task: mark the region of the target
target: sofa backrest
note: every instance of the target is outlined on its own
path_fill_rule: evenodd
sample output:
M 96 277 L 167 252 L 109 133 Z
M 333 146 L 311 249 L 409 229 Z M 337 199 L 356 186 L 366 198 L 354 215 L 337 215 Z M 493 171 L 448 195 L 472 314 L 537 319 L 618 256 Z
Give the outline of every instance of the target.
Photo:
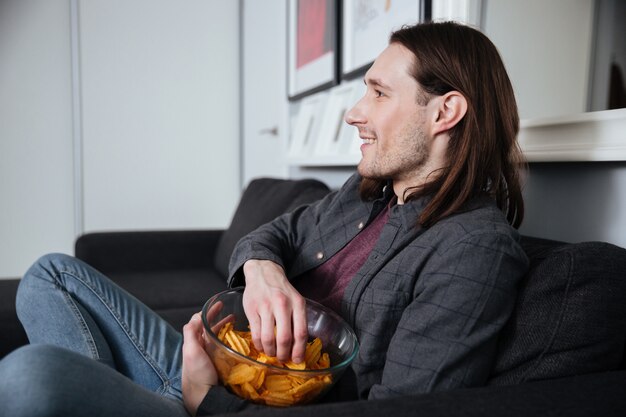
M 500 336 L 498 352 L 490 383 L 494 385 L 505 385 L 619 369 L 624 368 L 624 354 L 626 334 L 626 250 L 608 243 L 594 242 L 571 244 L 524 237 L 522 244 L 531 261 L 529 272 L 522 282 L 512 316 Z
M 258 227 L 274 219 L 284 213 L 292 210 L 302 205 L 311 203 L 323 197 L 331 191 L 324 183 L 313 179 L 289 180 L 270 178 L 259 178 L 251 181 L 246 188 L 241 198 L 228 229 L 222 234 L 215 253 L 214 262 L 215 267 L 224 277 L 228 276 L 228 265 L 231 254 L 238 240 Z

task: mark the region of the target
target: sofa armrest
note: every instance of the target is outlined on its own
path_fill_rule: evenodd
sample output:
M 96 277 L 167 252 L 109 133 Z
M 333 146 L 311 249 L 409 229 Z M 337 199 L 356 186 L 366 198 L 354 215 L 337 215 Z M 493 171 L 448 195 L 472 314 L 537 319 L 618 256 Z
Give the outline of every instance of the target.
M 19 279 L 8 279 L 6 280 L 0 280 L 0 359 L 13 350 L 29 342 L 28 341 L 25 332 L 20 323 L 17 316 L 15 306 L 15 297 L 19 283 Z
M 212 268 L 215 249 L 224 230 L 193 230 L 189 231 L 154 231 L 110 232 L 90 233 L 80 236 L 75 243 L 75 256 L 104 273 L 163 271 L 182 269 L 203 269 Z

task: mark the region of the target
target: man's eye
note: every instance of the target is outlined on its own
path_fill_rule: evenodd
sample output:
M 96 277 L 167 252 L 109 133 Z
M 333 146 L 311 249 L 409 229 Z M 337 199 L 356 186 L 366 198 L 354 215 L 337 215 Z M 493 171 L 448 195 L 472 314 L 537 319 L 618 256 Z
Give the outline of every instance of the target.
M 378 90 L 374 90 L 375 92 L 375 94 L 377 98 L 380 97 L 384 97 L 384 93 L 382 93 L 382 92 Z

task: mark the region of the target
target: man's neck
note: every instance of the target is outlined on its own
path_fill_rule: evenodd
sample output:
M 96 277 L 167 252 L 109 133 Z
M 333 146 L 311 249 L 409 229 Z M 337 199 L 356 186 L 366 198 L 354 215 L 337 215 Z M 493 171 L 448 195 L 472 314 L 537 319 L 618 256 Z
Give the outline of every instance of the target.
M 397 204 L 404 204 L 404 197 L 406 194 L 406 190 L 411 189 L 419 189 L 425 184 L 435 179 L 440 173 L 441 168 L 444 166 L 442 161 L 432 161 L 432 160 L 423 166 L 416 172 L 397 178 L 392 179 L 393 188 L 394 192 L 398 199 Z
M 394 193 L 397 198 L 397 204 L 401 205 L 405 203 L 404 198 L 408 189 L 413 189 L 420 188 L 425 182 L 424 180 L 416 181 L 411 181 L 393 180 L 393 187 Z

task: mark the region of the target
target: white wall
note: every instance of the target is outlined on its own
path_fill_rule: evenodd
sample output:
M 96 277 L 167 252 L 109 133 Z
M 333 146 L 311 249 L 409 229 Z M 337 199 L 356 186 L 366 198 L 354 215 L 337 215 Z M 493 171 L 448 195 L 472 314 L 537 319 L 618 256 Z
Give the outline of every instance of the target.
M 505 64 L 515 91 L 521 118 L 527 119 L 577 114 L 586 111 L 589 79 L 594 0 L 493 0 L 486 2 L 484 30 L 498 48 Z
M 526 209 L 525 219 L 520 231 L 528 235 L 571 242 L 590 241 L 604 241 L 626 247 L 626 162 L 599 162 L 579 163 L 544 163 L 531 164 L 530 171 L 524 190 Z
M 80 27 L 82 78 L 84 165 L 84 230 L 220 227 L 228 224 L 239 195 L 239 5 L 237 1 L 203 0 L 188 1 L 120 0 L 89 0 L 80 3 Z
M 19 277 L 38 256 L 53 251 L 72 253 L 74 238 L 82 231 L 224 227 L 228 224 L 239 196 L 239 2 L 215 0 L 131 0 L 0 0 L 0 278 Z M 77 27 L 78 45 L 73 49 L 71 33 Z M 73 58 L 79 65 L 80 72 L 72 72 Z M 71 10 L 79 10 L 74 21 Z M 73 97 L 80 99 L 73 109 Z M 75 182 L 83 187 L 74 189 Z
M 521 117 L 525 119 L 544 118 L 582 113 L 587 110 L 592 54 L 594 0 L 525 0 L 494 0 L 487 2 L 485 32 L 499 48 L 515 90 Z M 596 240 L 605 241 L 626 247 L 626 162 L 596 162 L 592 163 L 572 162 L 568 163 L 533 163 L 524 190 L 526 213 L 521 230 L 524 234 L 572 242 Z
M 69 1 L 40 1 L 0 0 L 0 277 L 21 276 L 27 267 L 41 254 L 52 251 L 71 252 L 74 236 L 72 125 L 71 111 L 72 105 L 71 87 Z

